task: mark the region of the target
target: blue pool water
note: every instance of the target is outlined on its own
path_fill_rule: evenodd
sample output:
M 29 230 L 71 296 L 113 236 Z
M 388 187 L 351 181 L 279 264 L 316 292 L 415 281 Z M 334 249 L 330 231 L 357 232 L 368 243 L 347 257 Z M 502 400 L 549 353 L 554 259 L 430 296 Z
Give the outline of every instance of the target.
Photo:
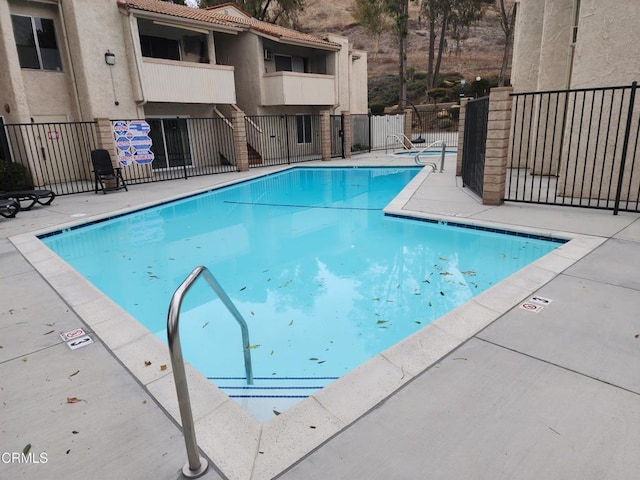
M 248 322 L 254 373 L 259 380 L 279 380 L 290 397 L 303 397 L 360 364 L 558 246 L 551 241 L 436 224 L 384 215 L 382 209 L 420 171 L 417 167 L 396 168 L 296 168 L 45 237 L 42 241 L 150 330 L 166 341 L 166 316 L 171 295 L 194 267 L 204 265 L 214 274 Z M 265 394 L 244 389 L 236 379 L 244 376 L 243 351 L 239 327 L 205 283 L 199 280 L 184 299 L 181 318 L 181 336 L 185 358 L 201 372 L 236 396 Z M 299 379 L 305 386 L 292 386 L 288 379 Z

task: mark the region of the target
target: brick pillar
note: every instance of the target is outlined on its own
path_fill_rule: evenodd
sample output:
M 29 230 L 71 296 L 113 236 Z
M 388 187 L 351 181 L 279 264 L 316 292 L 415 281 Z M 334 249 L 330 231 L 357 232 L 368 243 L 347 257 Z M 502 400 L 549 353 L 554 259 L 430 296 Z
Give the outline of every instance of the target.
M 407 107 L 404 111 L 404 134 L 406 138 L 410 140 L 412 135 L 413 111 Z M 411 147 L 407 140 L 404 140 L 405 145 L 406 149 Z
M 499 205 L 503 203 L 505 187 L 511 117 L 512 99 L 509 94 L 513 91 L 512 87 L 492 88 L 490 94 L 485 158 L 483 190 L 483 205 Z
M 457 149 L 456 172 L 456 176 L 462 176 L 462 159 L 464 144 L 464 135 L 466 112 L 466 107 L 469 100 L 468 98 L 462 98 L 460 103 L 459 118 L 458 138 Z
M 241 172 L 248 171 L 249 169 L 249 162 L 246 131 L 245 116 L 244 111 L 237 111 L 233 110 L 232 114 L 233 136 L 237 170 Z
M 321 152 L 323 161 L 327 161 L 331 160 L 331 139 L 330 116 L 330 112 L 327 110 L 322 110 L 320 114 Z
M 106 149 L 110 154 L 112 163 L 114 166 L 118 166 L 117 156 L 113 130 L 111 121 L 107 118 L 95 118 L 96 126 L 97 149 Z
M 345 158 L 350 158 L 351 156 L 352 135 L 351 124 L 351 118 L 350 113 L 347 109 L 341 112 L 342 117 L 343 137 L 343 143 L 344 149 L 343 153 Z

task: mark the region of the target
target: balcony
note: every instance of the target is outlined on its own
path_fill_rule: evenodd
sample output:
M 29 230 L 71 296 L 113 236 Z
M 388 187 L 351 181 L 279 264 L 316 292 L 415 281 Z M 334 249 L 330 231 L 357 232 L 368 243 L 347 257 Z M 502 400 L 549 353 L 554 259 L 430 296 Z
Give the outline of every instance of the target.
M 229 66 L 183 62 L 160 59 L 143 58 L 141 64 L 141 78 L 145 99 L 149 102 L 220 104 L 236 104 L 236 99 L 234 76 L 234 68 Z
M 263 74 L 264 86 L 262 105 L 267 106 L 296 105 L 336 105 L 335 79 L 333 75 L 303 73 L 285 71 Z

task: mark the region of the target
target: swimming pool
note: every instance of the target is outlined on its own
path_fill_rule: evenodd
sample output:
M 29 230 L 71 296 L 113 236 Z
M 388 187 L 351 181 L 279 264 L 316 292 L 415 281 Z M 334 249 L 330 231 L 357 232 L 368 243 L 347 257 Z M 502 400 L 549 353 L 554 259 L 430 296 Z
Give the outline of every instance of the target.
M 196 285 L 185 299 L 181 328 L 186 359 L 236 398 L 267 396 L 263 392 L 290 400 L 303 397 L 419 329 L 559 245 L 539 239 L 452 227 L 384 215 L 381 210 L 420 169 L 410 168 L 297 168 L 43 238 L 45 243 L 164 341 L 167 304 L 175 288 L 196 265 L 208 265 L 249 322 L 255 376 L 271 385 L 258 385 L 249 390 L 235 381 L 244 374 L 239 331 L 220 304 L 203 285 Z

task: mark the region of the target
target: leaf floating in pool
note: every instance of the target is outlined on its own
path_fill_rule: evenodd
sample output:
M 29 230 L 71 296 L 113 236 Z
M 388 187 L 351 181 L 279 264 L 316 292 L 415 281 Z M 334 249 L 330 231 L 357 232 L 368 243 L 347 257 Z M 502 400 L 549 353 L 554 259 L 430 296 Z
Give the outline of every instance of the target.
M 419 324 L 423 323 L 422 322 L 417 320 L 415 321 L 414 322 L 414 323 Z
M 291 326 L 293 325 L 294 320 L 291 320 L 288 325 Z
M 388 320 L 384 320 L 380 319 L 381 320 L 377 320 L 376 324 L 383 324 L 388 322 Z
M 379 301 L 380 299 L 380 297 L 373 297 L 372 300 L 375 301 Z
M 209 323 L 209 321 L 205 322 L 202 326 L 202 328 L 205 328 Z
M 255 349 L 261 346 L 260 344 L 253 344 L 255 345 L 250 345 L 246 348 L 251 349 Z
M 432 307 L 432 303 L 430 300 L 428 303 L 429 307 Z
M 274 354 L 274 350 L 271 350 L 270 353 L 270 355 L 273 355 Z
M 321 360 L 316 363 L 321 364 L 322 364 L 326 362 L 325 360 Z
M 442 291 L 440 291 L 440 295 L 443 296 L 445 296 L 445 293 Z
M 316 357 L 310 357 L 309 360 L 312 361 L 318 361 L 318 358 Z
M 506 260 L 507 255 L 503 253 L 500 253 L 500 254 L 504 260 L 505 258 Z
M 266 281 L 268 282 L 272 281 L 271 280 L 270 276 L 269 279 L 268 277 Z
M 478 273 L 475 271 L 469 270 L 467 271 L 463 271 L 461 272 L 463 275 L 474 276 Z
M 240 291 L 242 291 L 246 289 L 248 287 L 244 286 L 241 288 L 240 287 Z
M 265 273 L 269 271 L 269 269 L 266 269 L 261 272 L 264 273 Z
M 453 275 L 453 274 L 447 271 L 443 272 L 441 272 L 440 275 L 444 276 L 448 276 Z
M 383 329 L 387 329 L 389 327 L 386 325 L 382 325 L 377 328 Z
M 430 284 L 430 281 L 428 279 L 424 279 L 423 282 L 424 283 Z
M 439 260 L 444 261 L 448 261 L 446 257 L 444 257 L 440 256 L 439 259 Z

